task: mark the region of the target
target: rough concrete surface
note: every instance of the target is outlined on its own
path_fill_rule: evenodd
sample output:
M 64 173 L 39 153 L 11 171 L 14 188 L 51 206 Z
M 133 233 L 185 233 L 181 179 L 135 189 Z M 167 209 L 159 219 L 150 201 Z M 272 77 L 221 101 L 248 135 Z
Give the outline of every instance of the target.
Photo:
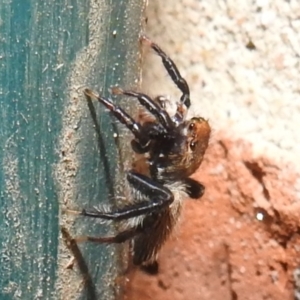
M 148 19 L 147 35 L 157 42 L 176 62 L 182 74 L 190 84 L 192 100 L 191 115 L 196 114 L 209 119 L 213 130 L 211 141 L 205 160 L 194 176 L 206 186 L 206 193 L 200 201 L 187 200 L 181 221 L 176 232 L 161 251 L 159 259 L 159 274 L 152 276 L 137 270 L 130 275 L 126 299 L 208 299 L 221 300 L 300 299 L 299 267 L 300 263 L 300 198 L 299 163 L 300 137 L 299 131 L 300 94 L 299 66 L 300 44 L 300 2 L 291 0 L 225 1 L 191 0 L 165 1 L 151 0 L 146 14 Z M 166 94 L 178 97 L 178 93 L 155 55 L 145 51 L 145 65 L 143 81 L 143 91 L 151 95 Z

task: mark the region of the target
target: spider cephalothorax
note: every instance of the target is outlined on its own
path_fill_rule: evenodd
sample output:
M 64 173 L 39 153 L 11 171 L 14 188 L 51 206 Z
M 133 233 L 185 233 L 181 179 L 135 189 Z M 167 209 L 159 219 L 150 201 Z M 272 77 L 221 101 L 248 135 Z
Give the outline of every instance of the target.
M 132 132 L 134 138 L 131 143 L 133 151 L 137 153 L 138 158 L 133 164 L 132 169 L 127 172 L 127 179 L 131 192 L 131 199 L 121 207 L 116 207 L 109 210 L 82 211 L 78 214 L 120 223 L 121 230 L 115 236 L 107 237 L 82 237 L 78 239 L 103 243 L 121 243 L 132 239 L 133 255 L 133 263 L 137 265 L 144 265 L 154 262 L 158 252 L 175 225 L 180 214 L 182 199 L 189 197 L 196 199 L 203 195 L 204 187 L 200 183 L 189 177 L 197 170 L 201 163 L 208 144 L 210 133 L 210 127 L 207 121 L 199 116 L 187 120 L 186 115 L 190 105 L 190 92 L 187 82 L 181 76 L 174 62 L 154 43 L 144 36 L 140 39 L 149 45 L 160 57 L 170 77 L 181 91 L 182 95 L 176 106 L 176 112 L 172 115 L 167 111 L 165 97 L 159 96 L 153 100 L 149 96 L 135 91 L 113 88 L 111 93 L 127 95 L 136 98 L 147 111 L 150 117 L 137 121 L 129 115 L 121 108 L 115 105 L 110 99 L 98 95 L 89 89 L 85 89 L 85 96 L 95 98 L 108 109 L 122 123 Z M 139 167 L 140 164 L 144 166 L 143 172 Z

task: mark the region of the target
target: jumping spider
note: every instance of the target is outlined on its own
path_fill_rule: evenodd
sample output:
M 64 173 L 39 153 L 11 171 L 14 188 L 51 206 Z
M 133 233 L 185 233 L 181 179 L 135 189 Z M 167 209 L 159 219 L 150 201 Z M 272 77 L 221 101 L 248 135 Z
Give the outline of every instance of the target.
M 122 243 L 128 240 L 132 241 L 133 264 L 143 266 L 148 266 L 156 262 L 157 253 L 172 231 L 179 217 L 183 200 L 188 197 L 195 199 L 200 198 L 204 192 L 204 186 L 200 183 L 189 177 L 197 170 L 201 163 L 208 144 L 210 133 L 210 127 L 207 121 L 199 116 L 187 120 L 186 115 L 190 105 L 190 91 L 187 83 L 180 74 L 174 62 L 163 52 L 159 46 L 144 36 L 140 39 L 149 45 L 162 60 L 163 64 L 169 75 L 182 93 L 176 112 L 172 115 L 168 114 L 167 103 L 164 97 L 160 96 L 153 99 L 146 95 L 138 92 L 116 88 L 111 89 L 113 94 L 122 94 L 136 98 L 148 113 L 148 117 L 137 122 L 121 108 L 117 106 L 109 99 L 98 95 L 89 89 L 84 90 L 85 96 L 96 99 L 103 105 L 122 123 L 131 131 L 134 137 L 131 143 L 132 149 L 139 157 L 132 166 L 143 164 L 146 168 L 146 172 L 140 172 L 136 166 L 127 172 L 127 179 L 131 192 L 131 199 L 121 207 L 91 211 L 83 210 L 77 214 L 90 217 L 97 218 L 109 221 L 118 222 L 120 230 L 115 236 L 105 237 L 95 237 L 85 236 L 75 239 L 79 241 L 90 241 L 100 243 Z

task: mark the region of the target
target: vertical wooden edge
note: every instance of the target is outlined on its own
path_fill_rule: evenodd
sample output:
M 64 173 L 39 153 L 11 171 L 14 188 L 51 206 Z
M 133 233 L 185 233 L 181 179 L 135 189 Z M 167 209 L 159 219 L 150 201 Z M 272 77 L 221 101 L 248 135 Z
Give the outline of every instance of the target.
M 55 167 L 55 176 L 60 190 L 59 194 L 60 202 L 60 225 L 63 229 L 63 237 L 59 240 L 58 277 L 56 284 L 56 296 L 62 299 L 76 299 L 80 298 L 99 299 L 100 295 L 106 299 L 121 299 L 126 279 L 122 274 L 127 265 L 128 253 L 127 247 L 117 246 L 114 251 L 102 257 L 102 250 L 107 246 L 97 245 L 88 248 L 88 256 L 93 257 L 96 266 L 98 260 L 104 259 L 109 262 L 106 268 L 105 274 L 101 274 L 90 264 L 91 258 L 87 258 L 87 251 L 82 251 L 82 246 L 76 247 L 71 238 L 84 231 L 86 235 L 90 233 L 85 231 L 89 227 L 78 228 L 77 219 L 71 216 L 61 212 L 65 209 L 74 206 L 74 199 L 81 194 L 76 178 L 81 171 L 82 164 L 81 160 L 89 149 L 82 147 L 81 140 L 85 139 L 84 130 L 77 129 L 90 117 L 87 107 L 87 103 L 83 96 L 83 88 L 92 87 L 97 77 L 97 64 L 102 65 L 105 60 L 110 61 L 109 57 L 102 56 L 109 40 L 114 38 L 112 32 L 107 32 L 107 23 L 112 16 L 108 14 L 112 9 L 105 0 L 99 3 L 90 2 L 89 21 L 89 41 L 86 47 L 76 55 L 76 59 L 68 76 L 68 92 L 65 99 L 66 103 L 63 114 L 63 121 L 59 145 L 60 161 Z M 123 74 L 119 74 L 120 81 L 111 83 L 133 87 L 137 87 L 140 83 L 141 77 L 141 62 L 138 37 L 143 28 L 143 21 L 146 1 L 131 0 L 127 2 L 126 13 L 128 14 L 125 19 L 122 44 L 126 47 L 125 54 L 120 58 L 124 60 L 119 62 L 125 64 Z M 124 135 L 120 140 L 119 158 L 116 157 L 116 164 L 123 163 L 125 171 L 130 165 L 130 151 L 128 143 L 128 135 Z M 133 106 L 126 99 L 120 99 L 120 106 L 124 105 L 124 108 L 134 114 Z M 124 184 L 124 174 L 121 168 L 117 168 L 116 183 Z M 67 268 L 72 260 L 72 255 L 78 260 L 84 259 L 78 264 L 72 269 Z M 105 74 L 105 88 L 110 84 L 109 79 L 110 74 Z M 116 188 L 123 193 L 125 186 Z M 111 135 L 111 131 L 106 131 L 105 136 Z M 101 128 L 102 124 L 100 115 L 99 123 Z M 111 137 L 109 137 L 107 144 L 111 143 Z M 86 159 L 91 159 L 88 154 Z M 122 136 L 124 131 L 121 127 Z M 103 175 L 99 174 L 99 179 Z M 108 50 L 105 55 L 109 54 Z

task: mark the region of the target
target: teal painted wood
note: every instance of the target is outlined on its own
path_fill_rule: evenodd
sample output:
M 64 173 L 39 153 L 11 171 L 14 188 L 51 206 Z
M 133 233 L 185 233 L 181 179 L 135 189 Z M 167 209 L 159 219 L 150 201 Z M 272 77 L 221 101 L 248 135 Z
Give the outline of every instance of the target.
M 114 299 L 119 292 L 114 283 L 114 279 L 118 272 L 119 253 L 115 247 L 87 244 L 80 246 L 94 285 L 94 292 L 87 292 L 82 283 L 83 279 L 77 269 L 66 271 L 65 266 L 71 254 L 61 241 L 60 224 L 65 225 L 72 235 L 84 234 L 101 235 L 108 231 L 105 227 L 94 220 L 79 218 L 62 214 L 60 208 L 87 208 L 100 203 L 108 203 L 112 195 L 123 195 L 122 176 L 123 163 L 126 159 L 126 144 L 121 137 L 126 136 L 97 103 L 93 103 L 97 118 L 93 120 L 88 104 L 82 94 L 82 89 L 87 86 L 107 94 L 108 86 L 117 85 L 134 88 L 138 81 L 139 63 L 138 36 L 140 32 L 144 3 L 138 0 L 103 0 L 99 1 L 71 0 L 40 1 L 36 0 L 0 0 L 1 35 L 0 52 L 0 145 L 1 149 L 0 192 L 0 299 L 66 299 L 79 298 Z M 114 132 L 120 137 L 121 148 L 117 150 Z M 128 100 L 117 99 L 130 110 Z

